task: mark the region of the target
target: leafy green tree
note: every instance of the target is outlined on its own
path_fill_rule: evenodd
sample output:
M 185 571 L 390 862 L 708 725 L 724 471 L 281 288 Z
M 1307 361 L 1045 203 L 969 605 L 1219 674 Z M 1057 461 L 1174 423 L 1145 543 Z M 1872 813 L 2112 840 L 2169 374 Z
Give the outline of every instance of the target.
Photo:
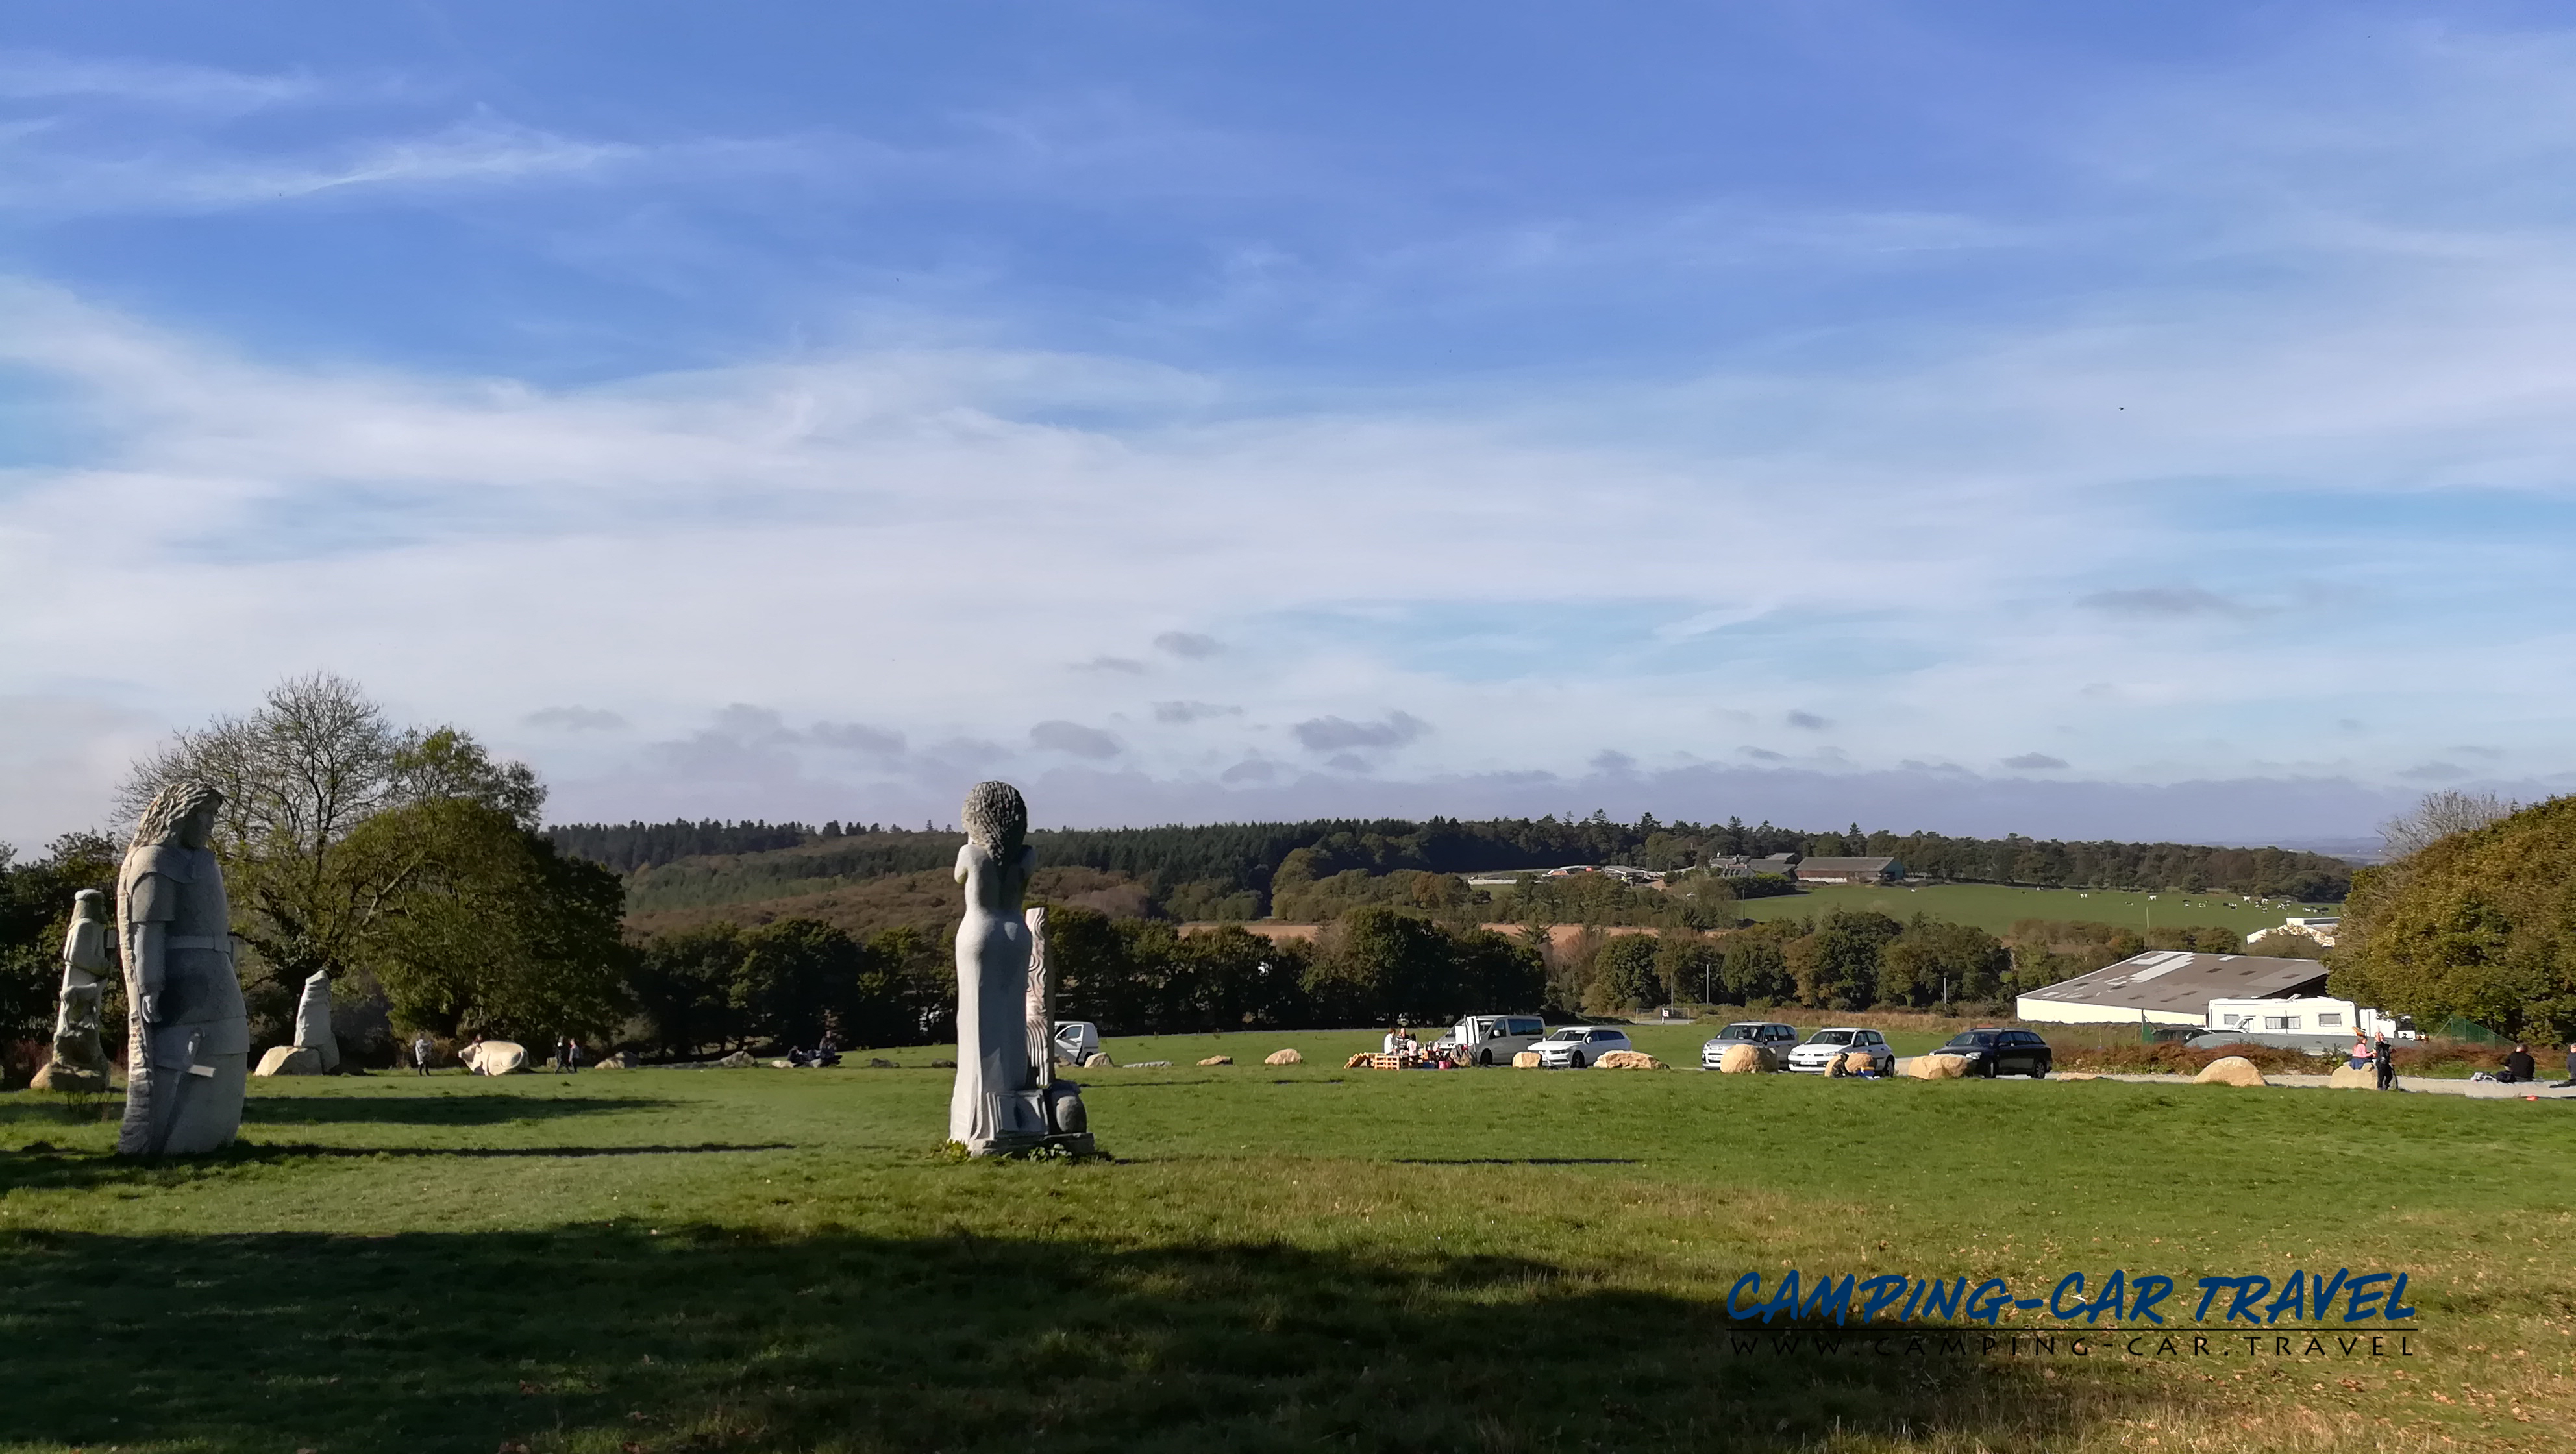
M 1465 999 L 1455 1007 L 1455 1014 L 1531 1011 L 1540 1008 L 1546 992 L 1546 971 L 1541 955 L 1529 942 L 1491 930 L 1477 929 L 1453 937 L 1452 946 Z
M 2001 941 L 1980 928 L 1935 920 L 1918 913 L 1882 951 L 1876 998 L 1881 1006 L 1926 1006 L 1944 997 L 1980 1001 L 1996 998 L 2011 967 L 2011 953 Z
M 1903 926 L 1889 916 L 1868 911 L 1837 910 L 1827 915 L 1815 931 L 1791 945 L 1789 959 L 1802 1004 L 1841 1011 L 1865 1007 L 1874 999 L 1879 982 L 1883 949 L 1903 932 Z
M 702 1047 L 739 1045 L 744 1040 L 744 1021 L 734 1005 L 733 990 L 746 952 L 742 930 L 729 921 L 652 938 L 639 947 L 628 978 L 630 996 L 651 1027 L 657 1050 L 672 1058 L 695 1058 Z
M 1341 919 L 1326 949 L 1308 972 L 1306 988 L 1318 1008 L 1341 1012 L 1345 1023 L 1369 1023 L 1398 1018 L 1421 1024 L 1437 1023 L 1455 1013 L 1465 997 L 1449 937 L 1429 920 L 1389 908 L 1373 906 L 1354 911 Z
M 866 952 L 846 931 L 810 918 L 787 918 L 743 934 L 743 952 L 729 999 L 740 1022 L 757 1037 L 786 1046 L 814 1046 L 848 1014 L 859 987 Z
M 2403 859 L 2358 873 L 2330 963 L 2332 993 L 2434 1026 L 2457 1014 L 2510 1036 L 2561 1041 L 2576 1037 L 2576 894 L 2576 797 L 2558 797 L 2493 821 L 2432 839 Z
M 626 1006 L 623 984 L 629 952 L 622 941 L 623 888 L 616 876 L 594 864 L 564 856 L 506 812 L 466 799 L 446 798 L 378 812 L 355 827 L 333 856 L 350 881 L 377 887 L 385 901 L 369 908 L 370 931 L 352 966 L 369 971 L 384 988 L 397 1023 L 452 1035 L 467 1029 L 542 1043 L 564 1032 L 600 1040 L 622 1019 Z
M 1785 921 L 1755 926 L 1727 937 L 1724 944 L 1724 958 L 1719 979 L 1729 999 L 1747 1005 L 1782 1003 L 1795 995 L 1797 988 L 1786 951 L 1795 927 Z
M 1651 935 L 1627 934 L 1610 937 L 1596 950 L 1586 1007 L 1608 1012 L 1649 1006 L 1661 1001 L 1662 981 L 1657 971 L 1658 941 Z
M 1721 988 L 1720 971 L 1725 957 L 1717 944 L 1695 933 L 1666 932 L 1657 949 L 1655 969 L 1666 999 L 1673 1003 L 1707 1001 Z

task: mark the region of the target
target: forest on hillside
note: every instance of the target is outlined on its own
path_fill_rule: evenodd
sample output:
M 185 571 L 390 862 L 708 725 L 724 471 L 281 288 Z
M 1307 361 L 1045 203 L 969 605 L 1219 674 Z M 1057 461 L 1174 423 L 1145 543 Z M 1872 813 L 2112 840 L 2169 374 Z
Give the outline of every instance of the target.
M 1151 895 L 1156 918 L 1245 919 L 1268 915 L 1282 865 L 1298 879 L 1323 880 L 1346 874 L 1507 872 L 1577 863 L 1626 864 L 1657 870 L 1689 870 L 1723 854 L 1892 855 L 1918 878 L 2050 887 L 2230 892 L 2321 903 L 2341 900 L 2351 883 L 2351 865 L 2323 855 L 2284 849 L 1864 832 L 1814 833 L 1771 825 L 1664 823 L 1649 815 L 1624 825 L 1597 813 L 1588 819 L 1356 820 L 1036 831 L 1031 836 L 1043 865 L 1085 867 L 1135 880 Z M 837 884 L 945 868 L 963 840 L 960 834 L 865 823 L 568 824 L 547 830 L 560 850 L 627 873 L 630 909 L 645 912 L 817 892 Z

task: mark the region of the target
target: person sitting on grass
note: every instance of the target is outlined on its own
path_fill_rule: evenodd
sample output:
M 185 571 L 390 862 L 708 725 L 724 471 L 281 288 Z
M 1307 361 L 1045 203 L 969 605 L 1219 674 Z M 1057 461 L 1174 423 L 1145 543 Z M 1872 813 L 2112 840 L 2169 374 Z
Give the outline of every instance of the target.
M 2499 1078 L 2504 1084 L 2528 1083 L 2535 1079 L 2536 1065 L 2525 1044 L 2517 1042 L 2505 1059 L 2503 1070 Z

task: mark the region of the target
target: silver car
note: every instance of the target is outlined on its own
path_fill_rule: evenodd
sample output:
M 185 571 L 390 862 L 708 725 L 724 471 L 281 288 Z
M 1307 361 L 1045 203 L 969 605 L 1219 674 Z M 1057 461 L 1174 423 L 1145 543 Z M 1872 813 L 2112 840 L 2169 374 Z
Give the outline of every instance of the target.
M 1856 1027 L 1829 1027 L 1820 1030 L 1807 1041 L 1789 1052 L 1785 1065 L 1788 1071 L 1824 1074 L 1835 1056 L 1847 1053 L 1864 1054 L 1870 1062 L 1870 1074 L 1893 1074 L 1895 1056 L 1878 1031 Z
M 1560 1028 L 1535 1044 L 1542 1068 L 1583 1068 L 1598 1060 L 1600 1056 L 1617 1051 L 1633 1050 L 1633 1046 L 1624 1031 L 1605 1027 L 1572 1026 Z
M 1780 1022 L 1748 1022 L 1729 1023 L 1702 1046 L 1702 1066 L 1712 1070 L 1719 1067 L 1726 1050 L 1737 1044 L 1753 1044 L 1772 1050 L 1775 1055 L 1785 1056 L 1798 1041 L 1798 1033 L 1793 1026 Z

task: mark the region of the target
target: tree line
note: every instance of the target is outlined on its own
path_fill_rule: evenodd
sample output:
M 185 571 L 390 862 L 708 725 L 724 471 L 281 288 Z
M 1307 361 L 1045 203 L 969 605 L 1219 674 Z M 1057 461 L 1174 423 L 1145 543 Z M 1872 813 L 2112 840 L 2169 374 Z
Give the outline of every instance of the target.
M 1621 864 L 1666 871 L 1705 866 L 1718 857 L 1794 852 L 1809 856 L 1891 856 L 1920 878 L 2051 887 L 2228 892 L 2318 902 L 2339 901 L 2351 883 L 2351 865 L 2322 855 L 2284 849 L 1869 832 L 1809 833 L 1731 818 L 1722 824 L 1663 823 L 1650 813 L 1624 825 L 1597 813 L 1584 819 L 1362 820 L 1035 831 L 1040 862 L 1122 873 L 1146 885 L 1161 917 L 1244 920 L 1276 913 L 1279 898 L 1304 884 L 1360 875 L 1505 873 L 1577 863 Z M 637 824 L 567 825 L 547 830 L 562 850 L 628 873 L 638 908 L 771 897 L 789 885 L 866 878 L 944 866 L 963 839 L 955 833 L 878 825 Z

